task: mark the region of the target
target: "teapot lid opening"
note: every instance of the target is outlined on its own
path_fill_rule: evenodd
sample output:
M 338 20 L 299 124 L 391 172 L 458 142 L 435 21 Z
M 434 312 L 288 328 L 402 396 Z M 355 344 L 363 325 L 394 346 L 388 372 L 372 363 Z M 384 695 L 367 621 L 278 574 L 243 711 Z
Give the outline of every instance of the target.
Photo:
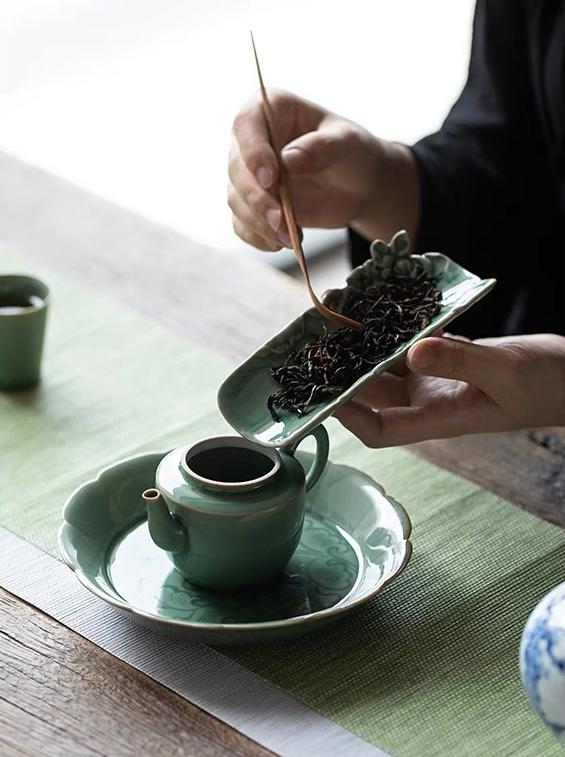
M 277 474 L 281 466 L 281 457 L 276 449 L 263 447 L 240 437 L 232 436 L 223 436 L 204 440 L 187 449 L 181 459 L 182 472 L 193 481 L 208 488 L 227 491 L 244 491 L 265 485 Z

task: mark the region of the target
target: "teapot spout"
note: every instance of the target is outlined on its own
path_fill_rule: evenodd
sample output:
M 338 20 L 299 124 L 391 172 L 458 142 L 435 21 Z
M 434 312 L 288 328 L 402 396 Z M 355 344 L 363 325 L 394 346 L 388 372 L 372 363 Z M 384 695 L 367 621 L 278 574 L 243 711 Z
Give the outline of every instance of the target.
M 171 514 L 163 497 L 157 489 L 152 488 L 144 491 L 142 497 L 147 509 L 148 525 L 151 537 L 157 546 L 171 553 L 182 552 L 186 546 L 187 536 L 185 528 L 178 518 Z

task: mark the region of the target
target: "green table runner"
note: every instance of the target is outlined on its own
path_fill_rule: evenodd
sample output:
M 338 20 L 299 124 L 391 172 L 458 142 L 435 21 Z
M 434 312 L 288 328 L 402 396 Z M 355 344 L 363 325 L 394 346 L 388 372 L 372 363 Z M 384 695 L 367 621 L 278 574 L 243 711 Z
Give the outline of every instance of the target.
M 517 660 L 520 633 L 529 612 L 539 598 L 562 578 L 565 543 L 562 531 L 522 511 L 485 490 L 400 450 L 368 450 L 331 420 L 332 459 L 365 470 L 406 506 L 414 524 L 414 557 L 402 577 L 354 616 L 320 633 L 280 646 L 230 650 L 230 656 L 353 732 L 396 755 L 521 755 L 560 754 L 559 747 L 535 716 L 521 691 Z M 0 259 L 0 273 L 19 269 L 45 277 L 53 291 L 43 382 L 38 391 L 0 395 L 0 524 L 57 557 L 56 536 L 63 501 L 77 485 L 117 459 L 146 450 L 163 449 L 226 429 L 216 409 L 215 392 L 230 365 L 109 299 L 5 254 Z
M 48 319 L 42 383 L 36 390 L 0 395 L 0 523 L 58 558 L 56 536 L 63 502 L 78 484 L 94 476 L 101 468 L 124 457 L 145 451 L 168 449 L 204 434 L 219 432 L 229 428 L 216 410 L 216 384 L 230 370 L 227 361 L 170 334 L 166 329 L 103 296 L 0 251 L 0 273 L 22 270 L 42 277 L 51 288 L 51 308 Z
M 297 640 L 291 649 L 270 647 L 233 650 L 233 657 L 345 727 L 395 755 L 523 755 L 560 754 L 560 750 L 534 714 L 521 690 L 518 666 L 520 633 L 533 606 L 547 590 L 564 578 L 565 540 L 563 532 L 472 484 L 401 450 L 374 451 L 342 438 L 334 445 L 332 458 L 355 465 L 372 475 L 407 508 L 413 523 L 414 555 L 402 577 L 355 615 L 322 634 Z

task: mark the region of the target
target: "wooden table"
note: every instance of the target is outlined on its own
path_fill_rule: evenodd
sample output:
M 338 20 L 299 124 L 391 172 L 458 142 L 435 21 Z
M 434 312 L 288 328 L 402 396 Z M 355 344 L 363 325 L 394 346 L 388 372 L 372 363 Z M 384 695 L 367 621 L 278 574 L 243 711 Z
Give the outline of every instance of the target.
M 198 245 L 180 235 L 116 207 L 0 153 L 0 239 L 7 247 L 101 290 L 183 334 L 236 360 L 244 357 L 308 304 L 302 287 L 283 274 L 253 260 L 232 258 Z M 179 754 L 188 755 L 267 755 L 265 749 L 19 599 L 0 589 L 0 754 L 82 755 Z M 554 522 L 565 525 L 565 429 L 548 429 L 423 443 L 413 448 L 420 455 L 492 490 L 520 506 Z

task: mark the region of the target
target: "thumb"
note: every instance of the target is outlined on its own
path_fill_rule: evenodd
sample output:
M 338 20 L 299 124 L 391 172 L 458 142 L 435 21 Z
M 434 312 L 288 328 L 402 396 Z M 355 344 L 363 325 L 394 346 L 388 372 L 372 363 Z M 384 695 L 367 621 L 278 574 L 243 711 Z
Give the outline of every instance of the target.
M 341 140 L 334 134 L 319 130 L 309 132 L 299 137 L 286 145 L 281 153 L 284 164 L 289 174 L 294 175 L 312 174 L 322 171 L 327 168 L 340 158 L 342 150 Z
M 470 342 L 442 337 L 438 338 L 432 337 L 421 340 L 410 349 L 407 356 L 407 362 L 411 370 L 420 374 L 464 381 L 486 391 L 501 379 L 501 368 L 504 368 L 504 358 L 496 347 L 490 347 Z

